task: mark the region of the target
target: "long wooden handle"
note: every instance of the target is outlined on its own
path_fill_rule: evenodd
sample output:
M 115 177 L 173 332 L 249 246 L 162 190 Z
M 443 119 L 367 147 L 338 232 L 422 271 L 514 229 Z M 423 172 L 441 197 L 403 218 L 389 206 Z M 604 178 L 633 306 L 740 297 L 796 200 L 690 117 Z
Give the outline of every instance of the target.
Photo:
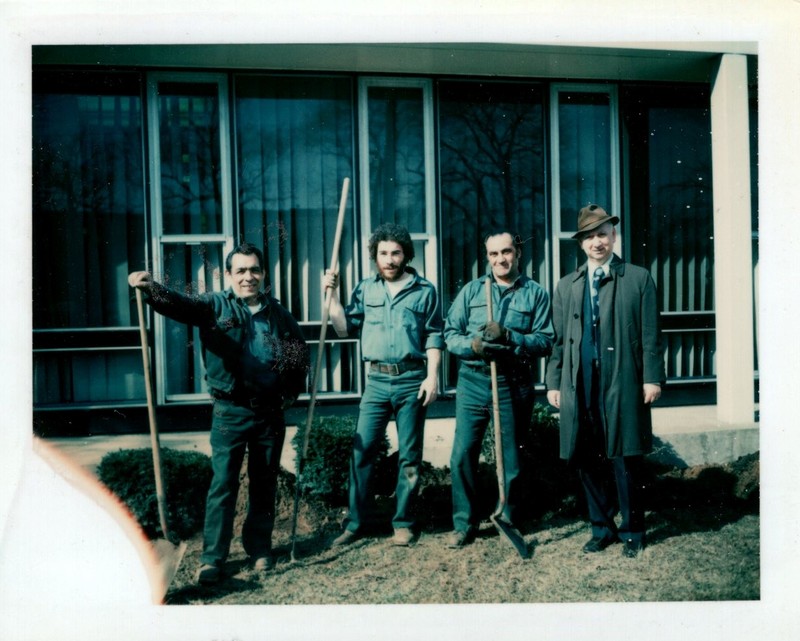
M 318 380 L 324 355 L 325 341 L 329 318 L 332 290 L 327 288 L 325 295 L 325 299 L 322 312 L 322 321 L 318 346 L 317 357 L 311 385 L 311 391 L 304 436 L 301 461 L 305 459 L 308 447 L 310 430 L 313 419 L 317 392 Z M 330 270 L 335 273 L 338 268 L 338 259 L 350 181 L 349 177 L 345 177 L 343 183 L 331 260 Z
M 492 358 L 490 361 L 490 370 L 492 394 L 493 414 L 493 419 L 495 444 L 496 467 L 498 480 L 499 502 L 499 513 L 505 506 L 505 489 L 502 432 L 500 414 L 497 367 L 496 361 Z M 485 283 L 485 288 L 487 308 L 487 322 L 491 322 L 493 318 L 492 279 L 487 277 Z
M 164 537 L 169 539 L 166 515 L 166 501 L 161 458 L 160 444 L 155 412 L 155 405 L 153 397 L 153 389 L 151 375 L 151 367 L 142 293 L 139 288 L 135 287 L 140 334 L 144 375 L 150 432 L 156 491 L 160 523 Z

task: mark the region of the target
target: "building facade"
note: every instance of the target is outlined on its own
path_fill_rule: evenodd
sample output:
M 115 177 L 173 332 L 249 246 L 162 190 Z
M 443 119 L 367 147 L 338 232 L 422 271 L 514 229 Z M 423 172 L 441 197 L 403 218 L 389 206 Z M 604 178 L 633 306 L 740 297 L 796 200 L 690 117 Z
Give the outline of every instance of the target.
M 757 403 L 757 56 L 753 45 L 716 43 L 707 47 L 589 47 L 486 44 L 33 46 L 33 315 L 34 429 L 43 434 L 146 430 L 145 398 L 135 301 L 125 278 L 130 271 L 147 268 L 168 285 L 190 293 L 224 288 L 224 255 L 240 240 L 262 245 L 272 293 L 296 316 L 315 352 L 322 314 L 321 275 L 330 261 L 342 180 L 353 180 L 339 259 L 343 293 L 371 271 L 365 243 L 372 229 L 385 220 L 406 225 L 416 245 L 415 267 L 438 287 L 445 312 L 462 285 L 485 270 L 482 233 L 497 226 L 515 228 L 524 242 L 522 270 L 549 290 L 581 261 L 573 236 L 578 208 L 594 201 L 620 217 L 618 253 L 650 271 L 658 287 L 671 403 L 714 405 L 720 427 L 751 425 Z M 196 331 L 158 316 L 149 316 L 157 401 L 175 429 L 203 429 L 208 423 L 195 420 L 209 405 Z M 355 405 L 365 382 L 357 341 L 329 335 L 318 386 L 321 409 Z M 453 393 L 457 367 L 445 358 L 441 385 Z

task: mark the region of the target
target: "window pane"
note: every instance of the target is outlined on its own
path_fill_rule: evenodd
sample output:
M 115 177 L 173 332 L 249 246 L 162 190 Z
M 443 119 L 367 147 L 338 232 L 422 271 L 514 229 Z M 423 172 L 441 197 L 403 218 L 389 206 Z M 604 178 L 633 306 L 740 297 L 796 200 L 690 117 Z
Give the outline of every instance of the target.
M 586 254 L 580 248 L 575 239 L 559 239 L 560 252 L 559 253 L 560 258 L 559 273 L 563 276 L 574 271 L 582 264 L 586 261 Z
M 661 311 L 673 313 L 668 320 L 672 323 L 692 317 L 691 312 L 709 312 L 714 310 L 713 271 L 713 218 L 709 97 L 707 88 L 673 86 L 667 89 L 650 87 L 628 87 L 623 93 L 622 105 L 624 122 L 627 129 L 631 231 L 631 260 L 649 270 L 657 285 Z M 681 321 L 675 330 L 667 329 L 667 377 L 714 377 L 715 333 Z
M 164 246 L 164 274 L 161 281 L 170 288 L 188 295 L 192 295 L 210 291 L 222 291 L 224 284 L 223 278 L 224 268 L 223 245 L 219 243 L 189 245 L 176 243 Z M 164 317 L 164 362 L 166 371 L 165 386 L 166 397 L 182 394 L 202 393 L 207 391 L 204 378 L 205 371 L 201 356 L 199 333 L 198 328 L 174 321 Z
M 139 75 L 65 72 L 38 73 L 34 73 L 32 129 L 33 137 L 33 327 L 38 329 L 135 325 L 137 321 L 126 278 L 130 270 L 144 267 L 144 196 L 141 86 Z
M 145 400 L 145 391 L 141 349 L 124 351 L 103 351 L 34 353 L 33 364 L 33 398 L 36 406 L 41 406 L 78 403 L 97 403 Z
M 609 96 L 604 93 L 563 93 L 559 94 L 558 114 L 560 200 L 561 206 L 561 232 L 576 232 L 577 212 L 588 203 L 596 203 L 608 208 L 611 202 L 611 119 Z
M 353 112 L 351 80 L 346 78 L 278 78 L 262 76 L 237 76 L 235 97 L 239 200 L 243 238 L 264 248 L 266 267 L 274 293 L 299 321 L 319 321 L 322 316 L 321 276 L 331 260 L 343 179 L 353 175 Z M 342 292 L 351 287 L 354 262 L 352 253 L 354 228 L 352 221 L 355 185 L 351 183 L 339 257 Z
M 441 231 L 444 272 L 440 290 L 443 309 L 445 313 L 464 284 L 484 273 L 487 267 L 483 235 L 492 229 L 507 228 L 518 233 L 524 243 L 520 268 L 522 272 L 538 281 L 542 280 L 546 263 L 545 240 L 547 235 L 544 163 L 543 100 L 540 86 L 520 83 L 492 83 L 446 81 L 439 84 L 439 144 L 442 224 Z M 457 368 L 450 358 L 445 360 L 445 377 L 448 385 L 454 385 Z
M 368 113 L 371 227 L 375 228 L 383 222 L 393 222 L 404 225 L 411 233 L 426 233 L 425 216 L 425 165 L 424 144 L 423 93 L 421 88 L 368 87 Z
M 660 291 L 663 312 L 713 311 L 713 217 L 711 167 L 710 115 L 707 91 L 673 89 L 668 92 L 661 90 L 631 90 L 627 93 L 625 118 L 629 133 L 631 213 L 634 237 L 643 239 L 631 247 L 632 261 L 649 269 Z M 680 101 L 675 93 L 684 94 Z
M 163 227 L 162 234 L 205 234 L 222 233 L 221 177 L 220 172 L 219 108 L 216 84 L 161 82 L 158 89 L 160 170 Z
M 542 93 L 538 85 L 464 82 L 442 82 L 439 86 L 439 153 L 440 157 L 443 265 L 448 266 L 442 287 L 442 300 L 446 309 L 466 282 L 485 272 L 486 260 L 483 235 L 494 228 L 507 227 L 517 232 L 524 243 L 520 269 L 535 280 L 541 280 L 545 263 L 546 213 L 544 201 L 544 151 Z

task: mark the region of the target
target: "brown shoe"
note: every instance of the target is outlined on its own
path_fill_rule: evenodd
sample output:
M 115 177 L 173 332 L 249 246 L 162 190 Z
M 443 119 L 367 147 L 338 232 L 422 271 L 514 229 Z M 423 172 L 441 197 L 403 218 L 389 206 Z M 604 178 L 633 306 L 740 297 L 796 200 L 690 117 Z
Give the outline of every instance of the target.
M 340 535 L 331 542 L 330 547 L 339 547 L 348 545 L 353 543 L 362 537 L 356 532 L 346 529 Z
M 275 567 L 275 562 L 274 558 L 270 555 L 266 555 L 254 559 L 253 564 L 253 569 L 257 572 L 267 572 Z
M 447 548 L 455 549 L 463 547 L 472 541 L 475 535 L 470 531 L 454 530 L 448 534 L 445 540 L 445 544 Z
M 409 528 L 394 528 L 394 534 L 391 540 L 392 544 L 396 546 L 405 547 L 409 546 L 414 541 L 415 537 L 413 531 Z

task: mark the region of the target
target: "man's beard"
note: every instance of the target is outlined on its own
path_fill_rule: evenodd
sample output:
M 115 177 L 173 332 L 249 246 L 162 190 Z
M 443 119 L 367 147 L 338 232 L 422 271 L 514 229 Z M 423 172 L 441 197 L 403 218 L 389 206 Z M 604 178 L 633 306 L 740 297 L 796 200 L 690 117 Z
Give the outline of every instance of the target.
M 407 261 L 403 261 L 400 265 L 398 265 L 396 271 L 392 272 L 394 277 L 392 279 L 388 279 L 384 272 L 385 268 L 379 268 L 379 274 L 383 280 L 397 280 L 405 273 L 405 269 L 408 263 Z

